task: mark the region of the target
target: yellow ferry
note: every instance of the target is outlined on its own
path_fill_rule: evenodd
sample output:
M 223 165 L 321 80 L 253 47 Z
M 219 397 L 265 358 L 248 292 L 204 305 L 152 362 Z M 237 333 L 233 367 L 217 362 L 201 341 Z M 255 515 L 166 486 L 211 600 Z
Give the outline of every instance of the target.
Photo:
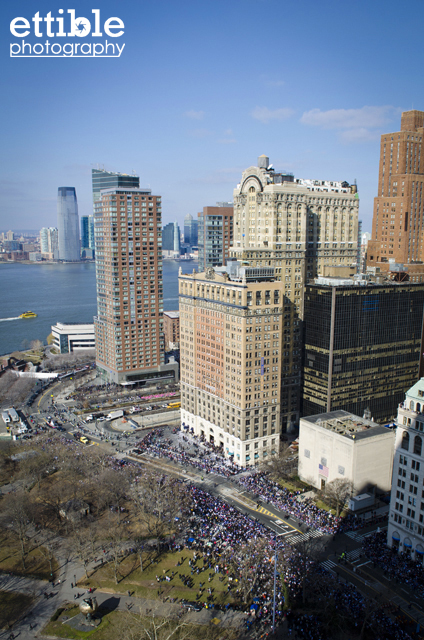
M 33 318 L 37 317 L 37 314 L 31 311 L 28 311 L 23 313 L 18 317 L 26 319 L 27 318 Z

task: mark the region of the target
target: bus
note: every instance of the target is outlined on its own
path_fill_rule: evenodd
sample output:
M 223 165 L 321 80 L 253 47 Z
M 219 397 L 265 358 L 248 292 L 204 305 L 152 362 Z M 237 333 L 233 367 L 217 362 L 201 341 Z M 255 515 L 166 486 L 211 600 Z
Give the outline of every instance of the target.
M 173 409 L 177 409 L 181 408 L 181 402 L 172 402 L 167 405 L 167 408 Z
M 14 408 L 13 407 L 9 409 L 7 409 L 7 411 L 9 414 L 12 421 L 13 422 L 19 422 L 19 418 L 18 414 Z

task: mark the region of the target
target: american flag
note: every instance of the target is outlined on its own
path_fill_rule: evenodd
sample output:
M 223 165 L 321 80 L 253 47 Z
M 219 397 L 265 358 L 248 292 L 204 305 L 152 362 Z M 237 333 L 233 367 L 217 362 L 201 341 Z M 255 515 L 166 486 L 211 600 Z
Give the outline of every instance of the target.
M 329 473 L 329 469 L 328 467 L 321 464 L 319 464 L 319 470 L 321 474 L 328 478 Z

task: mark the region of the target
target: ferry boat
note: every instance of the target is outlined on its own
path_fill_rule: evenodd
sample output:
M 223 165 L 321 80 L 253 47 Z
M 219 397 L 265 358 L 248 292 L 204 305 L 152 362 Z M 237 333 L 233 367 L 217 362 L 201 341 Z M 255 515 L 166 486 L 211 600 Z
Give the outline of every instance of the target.
M 37 314 L 31 311 L 28 311 L 23 313 L 18 317 L 26 319 L 29 318 L 33 318 L 37 317 Z

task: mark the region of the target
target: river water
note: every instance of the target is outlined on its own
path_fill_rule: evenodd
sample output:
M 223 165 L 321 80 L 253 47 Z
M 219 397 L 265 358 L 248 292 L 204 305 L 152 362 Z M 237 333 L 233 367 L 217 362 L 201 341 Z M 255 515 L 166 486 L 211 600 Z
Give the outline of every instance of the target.
M 28 347 L 31 340 L 39 339 L 45 343 L 47 337 L 51 332 L 51 326 L 59 322 L 92 323 L 97 311 L 96 298 L 95 263 L 55 264 L 34 264 L 0 263 L 0 290 L 1 294 L 0 315 L 0 356 L 13 351 Z M 178 263 L 171 261 L 163 261 L 163 280 L 164 310 L 178 310 L 178 271 L 181 264 L 184 273 L 188 273 L 197 268 L 197 262 Z M 36 319 L 20 319 L 19 315 L 28 310 L 38 313 Z

